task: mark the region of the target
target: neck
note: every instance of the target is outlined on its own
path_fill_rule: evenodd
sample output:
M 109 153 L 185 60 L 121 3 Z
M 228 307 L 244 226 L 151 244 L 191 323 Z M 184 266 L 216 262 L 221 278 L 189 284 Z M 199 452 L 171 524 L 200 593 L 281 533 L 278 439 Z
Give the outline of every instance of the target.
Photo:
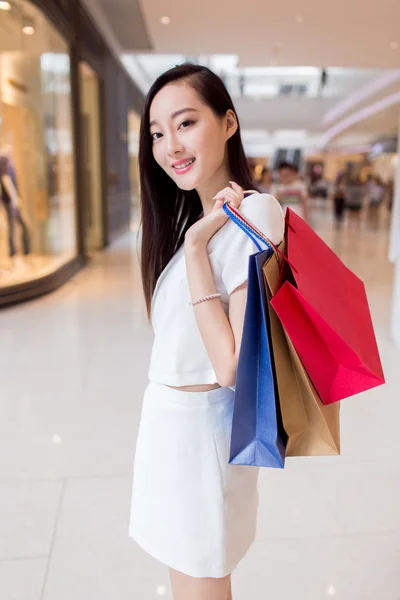
M 229 180 L 233 180 L 226 165 L 221 165 L 220 169 L 215 173 L 213 177 L 196 188 L 200 198 L 203 209 L 204 217 L 211 213 L 215 203 L 214 196 L 220 191 L 226 187 L 230 187 Z

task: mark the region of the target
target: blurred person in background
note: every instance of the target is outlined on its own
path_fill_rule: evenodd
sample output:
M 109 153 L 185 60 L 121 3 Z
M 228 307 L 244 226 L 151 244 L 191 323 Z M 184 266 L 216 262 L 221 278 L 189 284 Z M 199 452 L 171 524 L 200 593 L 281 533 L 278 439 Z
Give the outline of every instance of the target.
M 298 167 L 288 162 L 282 162 L 278 168 L 278 181 L 271 186 L 270 192 L 280 203 L 283 209 L 289 208 L 298 214 L 307 221 L 308 215 L 308 193 L 306 184 L 300 179 Z
M 345 174 L 339 174 L 339 175 L 334 185 L 332 197 L 334 209 L 334 213 L 335 223 L 339 226 L 343 223 L 345 211 L 346 203 L 346 178 Z
M 366 193 L 367 191 L 366 186 L 361 180 L 360 176 L 355 176 L 348 181 L 345 186 L 346 202 L 346 207 L 348 210 L 350 219 L 357 222 L 360 226 L 362 209 L 366 198 Z
M 387 182 L 386 189 L 386 202 L 389 213 L 391 213 L 393 205 L 394 193 L 394 181 L 395 180 L 391 179 Z
M 385 194 L 385 188 L 379 176 L 372 175 L 367 185 L 366 188 L 367 195 L 366 199 L 367 203 L 367 216 L 368 224 L 372 226 L 373 228 L 377 228 L 379 224 L 379 215 L 382 204 Z
M 262 193 L 270 194 L 271 193 L 272 181 L 272 175 L 271 171 L 268 167 L 264 167 L 261 174 L 261 178 L 259 184 L 258 182 L 258 187 Z

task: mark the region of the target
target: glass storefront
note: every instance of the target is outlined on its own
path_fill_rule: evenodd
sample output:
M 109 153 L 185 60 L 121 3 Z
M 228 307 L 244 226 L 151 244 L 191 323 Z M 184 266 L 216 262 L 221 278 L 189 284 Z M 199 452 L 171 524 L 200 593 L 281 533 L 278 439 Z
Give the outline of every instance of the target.
M 139 144 L 140 118 L 133 110 L 128 113 L 128 143 L 129 165 L 130 192 L 131 198 L 131 229 L 137 231 L 140 224 L 141 217 L 140 208 L 140 191 L 139 168 L 138 160 Z
M 51 273 L 77 255 L 75 187 L 71 92 L 71 70 L 68 45 L 52 23 L 30 1 L 0 2 L 0 288 L 32 280 Z
M 384 153 L 379 156 L 373 160 L 372 165 L 372 173 L 377 176 L 385 183 L 394 182 L 396 175 L 397 168 L 399 159 L 398 154 L 394 153 Z
M 85 246 L 89 255 L 101 249 L 103 245 L 102 195 L 101 153 L 100 108 L 100 88 L 99 79 L 96 72 L 84 61 L 80 66 L 80 86 L 81 90 L 80 107 L 80 123 L 82 143 L 83 175 L 85 206 L 84 224 L 86 240 Z

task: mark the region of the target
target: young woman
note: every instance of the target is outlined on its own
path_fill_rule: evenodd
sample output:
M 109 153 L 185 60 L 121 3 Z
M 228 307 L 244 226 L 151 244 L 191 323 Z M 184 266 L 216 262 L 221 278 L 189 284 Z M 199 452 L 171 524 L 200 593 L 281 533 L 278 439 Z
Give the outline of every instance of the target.
M 256 251 L 254 244 L 222 211 L 225 200 L 237 208 L 277 245 L 283 239 L 284 221 L 281 207 L 272 196 L 254 193 L 244 198 L 244 191 L 252 187 L 248 164 L 243 150 L 237 116 L 231 99 L 219 77 L 203 66 L 184 64 L 164 73 L 155 81 L 148 94 L 142 115 L 139 158 L 141 175 L 142 231 L 141 265 L 144 293 L 155 336 L 136 449 L 130 533 L 141 547 L 170 568 L 174 600 L 227 600 L 231 597 L 230 575 L 255 538 L 257 503 L 257 468 L 228 465 L 235 378 L 245 312 L 248 257 Z

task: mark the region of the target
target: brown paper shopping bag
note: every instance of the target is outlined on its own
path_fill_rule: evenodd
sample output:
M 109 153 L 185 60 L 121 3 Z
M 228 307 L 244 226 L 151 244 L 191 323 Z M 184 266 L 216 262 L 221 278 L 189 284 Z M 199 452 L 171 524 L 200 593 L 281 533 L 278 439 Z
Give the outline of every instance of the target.
M 277 288 L 281 269 L 276 251 L 264 265 L 263 270 L 269 309 L 273 352 L 283 423 L 288 437 L 286 456 L 312 456 L 335 455 L 340 454 L 340 431 L 339 418 L 340 402 L 327 405 L 322 403 L 295 350 L 284 330 L 270 302 Z M 281 244 L 280 250 L 285 251 Z

